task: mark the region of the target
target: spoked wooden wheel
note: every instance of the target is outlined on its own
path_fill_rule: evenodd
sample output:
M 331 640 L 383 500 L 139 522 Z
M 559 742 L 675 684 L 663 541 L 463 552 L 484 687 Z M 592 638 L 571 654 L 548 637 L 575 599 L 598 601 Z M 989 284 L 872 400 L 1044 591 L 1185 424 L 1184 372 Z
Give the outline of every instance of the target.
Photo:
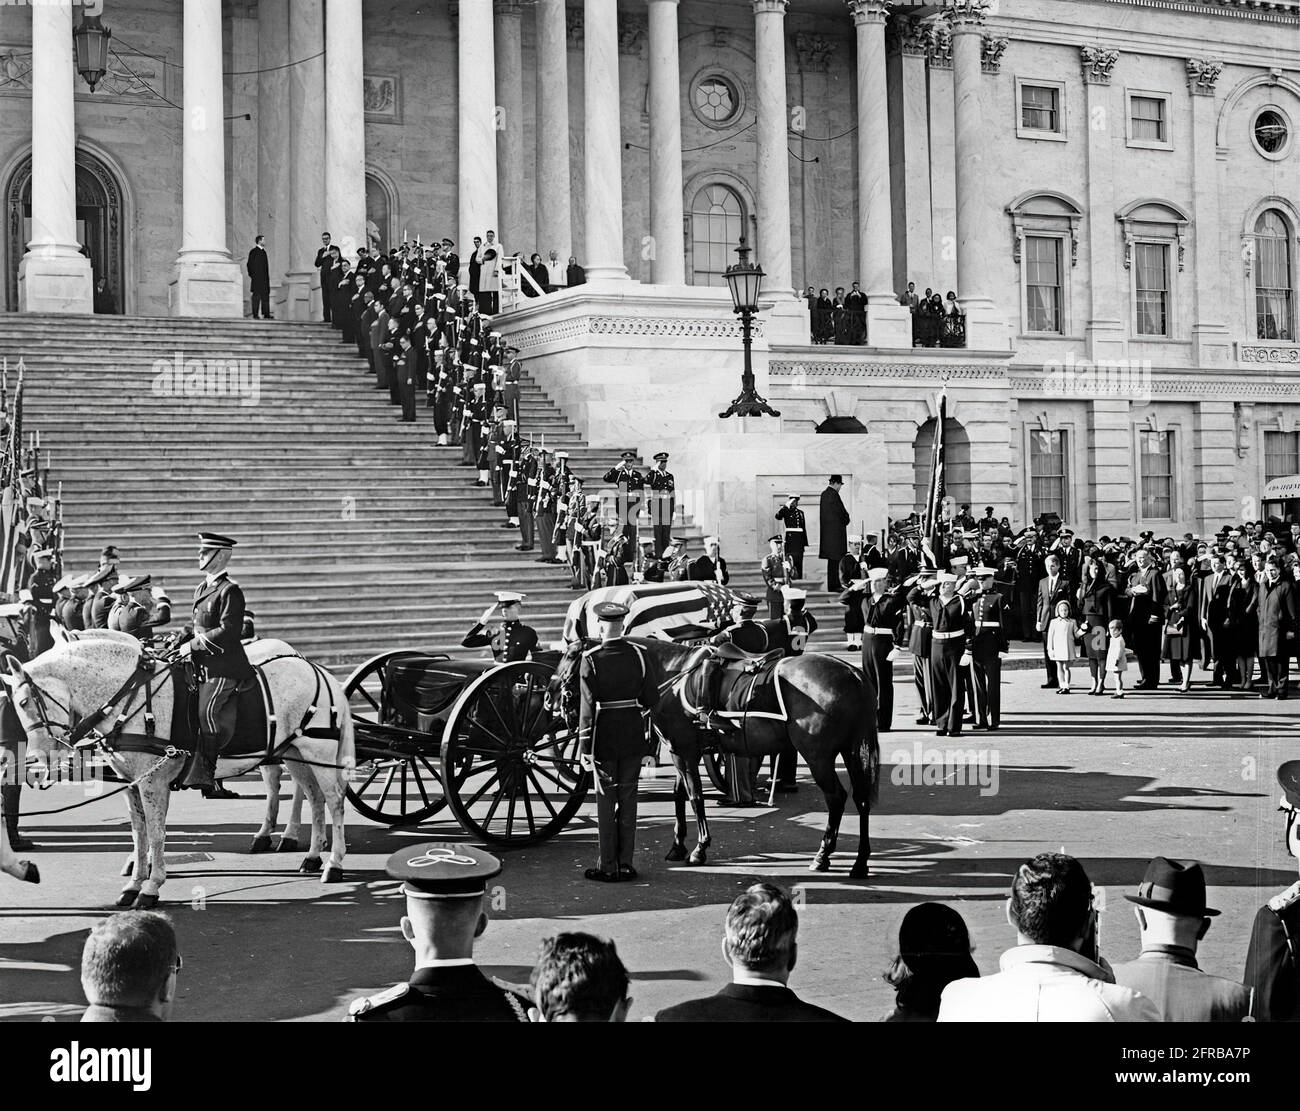
M 474 837 L 500 845 L 525 845 L 543 841 L 560 831 L 574 815 L 587 793 L 590 776 L 580 768 L 576 738 L 545 706 L 545 691 L 554 670 L 549 664 L 520 661 L 502 665 L 471 681 L 452 708 L 442 739 L 442 776 L 451 810 L 464 829 Z
M 707 750 L 703 755 L 703 760 L 708 777 L 716 789 L 727 799 L 731 799 L 731 764 L 728 758 L 728 754 L 718 749 Z
M 436 736 L 419 730 L 419 723 L 395 706 L 391 695 L 391 673 L 394 665 L 413 656 L 428 657 L 427 653 L 402 651 L 379 654 L 357 668 L 344 685 L 356 726 L 357 768 L 345 795 L 358 812 L 373 821 L 392 826 L 410 825 L 426 821 L 447 804 L 442 786 Z

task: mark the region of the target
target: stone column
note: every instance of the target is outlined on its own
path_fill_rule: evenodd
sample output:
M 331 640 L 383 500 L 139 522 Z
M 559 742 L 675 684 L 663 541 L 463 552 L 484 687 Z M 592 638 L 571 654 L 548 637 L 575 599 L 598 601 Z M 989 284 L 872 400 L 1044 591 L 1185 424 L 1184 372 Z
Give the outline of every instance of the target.
M 1087 152 L 1087 210 L 1091 303 L 1085 331 L 1091 361 L 1124 359 L 1126 353 L 1126 332 L 1119 301 L 1121 273 L 1118 260 L 1113 183 L 1113 131 L 1111 126 L 1101 127 L 1088 126 L 1086 132 Z M 1079 49 L 1085 94 L 1084 119 L 1089 122 L 1096 118 L 1124 126 L 1123 109 L 1111 92 L 1111 74 L 1120 52 L 1086 45 Z M 1062 266 L 1069 264 L 1063 251 Z
M 498 189 L 495 120 L 496 99 L 493 12 L 492 0 L 461 0 L 457 22 L 458 42 L 458 133 L 459 252 L 466 265 L 472 250 L 472 240 L 489 229 L 498 230 Z
M 70 0 L 59 3 L 32 4 L 32 69 L 31 74 L 32 142 L 32 236 L 18 270 L 19 308 L 26 312 L 92 313 L 93 309 L 92 271 L 89 258 L 81 254 L 76 235 L 74 89 L 77 78 L 71 45 L 72 13 Z M 117 290 L 115 294 L 121 303 L 125 291 Z
M 993 194 L 986 165 L 989 146 L 982 109 L 983 66 L 981 26 L 984 20 L 985 0 L 948 0 L 946 15 L 951 28 L 954 73 L 955 177 L 957 204 L 957 295 L 967 315 L 967 346 L 974 349 L 1007 350 L 1011 344 L 1007 325 L 988 292 L 989 264 L 995 253 Z
M 876 347 L 911 348 L 910 311 L 898 302 L 893 286 L 893 215 L 891 199 L 887 76 L 884 26 L 889 6 L 886 0 L 848 0 L 856 29 L 857 59 L 856 95 L 858 134 L 858 214 L 859 270 L 867 297 L 867 344 Z
M 538 0 L 535 12 L 536 60 L 537 79 L 536 92 L 538 120 L 536 209 L 538 250 L 546 257 L 553 248 L 563 264 L 573 252 L 571 206 L 567 24 L 564 0 Z
M 285 156 L 290 142 L 289 113 L 289 50 L 289 0 L 260 0 L 257 11 L 258 55 L 258 95 L 257 118 L 258 154 L 258 205 L 256 234 L 263 234 L 272 276 L 272 298 L 278 314 L 283 314 L 282 285 L 278 278 L 287 259 L 290 244 L 289 223 L 292 206 L 290 187 L 291 160 Z
M 524 161 L 522 52 L 522 11 L 518 0 L 495 0 L 495 56 L 497 121 L 497 163 L 499 206 L 498 240 L 511 252 L 522 253 L 525 263 L 535 247 L 535 237 L 525 225 L 524 191 L 528 178 Z
M 182 245 L 174 267 L 169 300 L 174 316 L 243 316 L 243 283 L 240 268 L 230 257 L 226 234 L 226 191 L 222 11 L 221 0 L 184 0 L 183 23 L 183 88 Z
M 656 284 L 685 284 L 685 256 L 683 230 L 683 186 L 678 18 L 678 0 L 648 0 L 649 48 L 650 182 L 650 227 L 655 252 L 651 267 L 651 281 Z
M 323 232 L 332 232 L 325 220 L 325 198 L 322 154 L 325 149 L 325 96 L 323 59 L 317 56 L 324 50 L 323 0 L 290 0 L 289 23 L 289 57 L 298 63 L 290 68 L 290 180 L 291 206 L 289 246 L 285 284 L 285 317 L 299 320 L 322 319 L 319 278 L 314 262 Z
M 586 242 L 586 270 L 589 281 L 629 279 L 624 261 L 621 153 L 622 149 L 619 94 L 619 61 L 616 5 L 604 0 L 584 0 L 584 71 Z
M 338 245 L 344 257 L 355 263 L 358 247 L 366 245 L 365 127 L 364 106 L 362 0 L 326 0 L 325 54 L 325 188 L 326 222 L 334 243 Z
M 1218 110 L 1215 91 L 1223 63 L 1214 60 L 1195 58 L 1186 61 L 1192 113 L 1192 167 L 1194 238 L 1192 261 L 1195 285 L 1195 311 L 1192 328 L 1193 351 L 1197 366 L 1226 365 L 1234 360 L 1232 337 L 1226 324 L 1227 297 L 1220 258 L 1235 256 L 1236 251 L 1221 252 L 1221 210 L 1219 192 L 1223 164 L 1216 154 L 1216 125 Z
M 928 118 L 929 106 L 926 57 L 931 38 L 930 25 L 907 19 L 898 19 L 896 42 L 898 54 L 889 58 L 891 115 L 890 122 L 891 162 L 895 162 L 895 171 L 891 178 L 891 197 L 895 214 L 894 289 L 901 294 L 909 281 L 917 281 L 923 288 L 935 279 L 931 215 L 931 167 Z
M 778 298 L 792 298 L 791 225 L 785 39 L 785 16 L 788 0 L 752 0 L 755 17 L 757 185 L 756 193 L 758 236 L 754 258 L 765 270 L 764 291 Z
M 956 253 L 956 194 L 955 181 L 956 161 L 954 113 L 955 103 L 950 32 L 944 23 L 933 24 L 928 54 L 931 223 L 933 263 L 932 278 L 918 281 L 920 292 L 928 286 L 944 291 L 957 288 Z

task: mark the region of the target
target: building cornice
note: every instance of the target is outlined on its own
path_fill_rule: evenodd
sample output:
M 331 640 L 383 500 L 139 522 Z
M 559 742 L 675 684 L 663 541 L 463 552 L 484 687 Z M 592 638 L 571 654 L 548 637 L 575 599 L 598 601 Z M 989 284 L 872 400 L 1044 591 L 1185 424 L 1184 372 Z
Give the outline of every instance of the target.
M 1300 0 L 1103 0 L 1111 4 L 1186 12 L 1202 15 L 1234 18 L 1277 23 L 1300 24 Z

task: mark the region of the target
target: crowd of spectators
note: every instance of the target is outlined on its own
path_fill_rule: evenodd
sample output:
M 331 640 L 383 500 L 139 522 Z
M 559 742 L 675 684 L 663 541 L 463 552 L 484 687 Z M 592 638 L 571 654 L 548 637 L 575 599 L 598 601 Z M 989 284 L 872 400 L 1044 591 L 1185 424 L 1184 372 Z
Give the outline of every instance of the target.
M 847 292 L 843 286 L 836 287 L 833 297 L 828 288 L 807 287 L 803 295 L 809 310 L 811 342 L 815 344 L 862 345 L 867 342 L 867 297 L 855 280 Z M 909 282 L 906 290 L 898 295 L 898 302 L 910 309 L 912 345 L 920 347 L 963 347 L 965 343 L 965 315 L 953 291 L 948 291 L 945 298 L 928 286 L 923 295 L 917 294 L 915 282 Z

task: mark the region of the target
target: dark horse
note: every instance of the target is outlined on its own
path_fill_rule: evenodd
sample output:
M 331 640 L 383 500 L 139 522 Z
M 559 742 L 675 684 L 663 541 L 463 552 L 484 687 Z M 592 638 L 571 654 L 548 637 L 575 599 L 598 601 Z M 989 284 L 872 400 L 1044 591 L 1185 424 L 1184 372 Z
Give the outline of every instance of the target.
M 753 756 L 768 756 L 791 744 L 804 759 L 825 799 L 828 812 L 826 827 L 810 870 L 828 872 L 848 794 L 836 770 L 837 756 L 845 762 L 861 824 L 860 844 L 850 875 L 855 879 L 868 876 L 870 807 L 877 800 L 880 758 L 875 719 L 875 698 L 863 676 L 850 665 L 832 656 L 811 653 L 777 661 L 774 681 L 755 687 L 736 722 L 741 726 L 712 738 L 724 751 Z M 710 841 L 698 761 L 707 739 L 697 720 L 704 666 L 714 649 L 651 638 L 628 637 L 660 660 L 668 680 L 651 720 L 669 745 L 676 772 L 674 839 L 667 860 L 703 864 Z M 577 664 L 584 646 L 580 643 L 568 647 L 552 681 L 551 692 L 559 691 L 561 710 L 574 729 L 578 713 Z M 687 857 L 685 846 L 685 801 L 689 796 L 696 816 L 698 843 Z

